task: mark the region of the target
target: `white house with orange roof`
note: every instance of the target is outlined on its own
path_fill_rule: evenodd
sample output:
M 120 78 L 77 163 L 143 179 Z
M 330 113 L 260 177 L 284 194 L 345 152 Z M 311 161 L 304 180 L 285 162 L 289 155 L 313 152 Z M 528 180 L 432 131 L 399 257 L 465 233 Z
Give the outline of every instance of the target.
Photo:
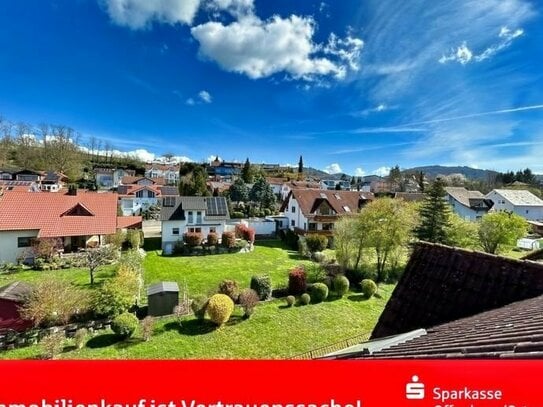
M 66 193 L 17 192 L 13 191 L 4 193 L 0 200 L 0 263 L 10 262 L 15 263 L 27 252 L 36 239 L 47 238 L 59 239 L 66 253 L 83 248 L 105 244 L 106 236 L 114 234 L 118 230 L 136 228 L 140 228 L 142 220 L 140 216 L 128 217 L 117 217 L 117 193 L 106 193 L 86 192 L 74 190 Z

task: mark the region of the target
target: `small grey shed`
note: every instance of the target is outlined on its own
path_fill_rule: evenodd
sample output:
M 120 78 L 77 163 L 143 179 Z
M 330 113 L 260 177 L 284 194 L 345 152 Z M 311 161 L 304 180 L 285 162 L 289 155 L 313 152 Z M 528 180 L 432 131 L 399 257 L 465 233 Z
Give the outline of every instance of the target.
M 159 282 L 161 283 L 154 284 L 148 287 L 147 291 L 148 303 L 148 315 L 153 316 L 160 316 L 172 314 L 174 309 L 179 303 L 179 288 L 177 282 Z

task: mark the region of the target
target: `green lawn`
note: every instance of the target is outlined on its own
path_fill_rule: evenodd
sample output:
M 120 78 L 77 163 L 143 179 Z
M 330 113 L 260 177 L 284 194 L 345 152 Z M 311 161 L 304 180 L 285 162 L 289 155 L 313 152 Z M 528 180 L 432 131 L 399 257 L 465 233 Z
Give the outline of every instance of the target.
M 215 358 L 287 358 L 361 334 L 370 334 L 393 289 L 393 285 L 381 285 L 379 290 L 380 298 L 365 299 L 359 293 L 350 293 L 341 299 L 332 298 L 323 303 L 287 308 L 280 299 L 259 304 L 253 316 L 248 320 L 241 319 L 242 311 L 237 307 L 229 323 L 221 329 L 217 329 L 208 322 L 199 322 L 191 316 L 184 317 L 180 323 L 174 318 L 161 319 L 157 323 L 154 334 L 150 341 L 142 342 L 139 331 L 133 340 L 118 343 L 110 332 L 100 332 L 90 339 L 85 348 L 79 351 L 73 349 L 69 340 L 63 358 L 104 359 Z M 270 274 L 274 287 L 287 285 L 287 271 L 296 265 L 307 261 L 299 258 L 296 252 L 286 251 L 278 241 L 258 242 L 253 253 L 216 255 L 203 257 L 162 257 L 156 252 L 149 252 L 144 263 L 146 284 L 161 281 L 176 281 L 182 284 L 186 281 L 190 295 L 211 292 L 225 278 L 237 280 L 241 287 L 247 287 L 253 274 Z M 63 270 L 45 272 L 27 271 L 0 276 L 0 285 L 15 280 L 35 281 L 43 277 L 70 279 L 79 285 L 88 287 L 88 273 L 84 270 Z M 34 358 L 40 355 L 39 347 L 34 346 L 1 353 L 0 358 Z M 98 273 L 99 280 L 111 276 L 111 270 L 105 269 Z

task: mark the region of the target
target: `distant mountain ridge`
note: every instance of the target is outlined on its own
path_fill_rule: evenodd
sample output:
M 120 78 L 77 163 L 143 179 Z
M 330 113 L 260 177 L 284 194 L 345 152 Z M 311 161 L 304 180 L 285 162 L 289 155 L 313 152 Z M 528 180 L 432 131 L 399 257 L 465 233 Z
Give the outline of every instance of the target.
M 448 166 L 434 165 L 432 166 L 424 166 L 407 169 L 403 169 L 402 172 L 418 172 L 422 171 L 428 178 L 434 178 L 439 175 L 463 174 L 467 179 L 484 181 L 496 176 L 498 171 L 478 169 L 466 166 Z

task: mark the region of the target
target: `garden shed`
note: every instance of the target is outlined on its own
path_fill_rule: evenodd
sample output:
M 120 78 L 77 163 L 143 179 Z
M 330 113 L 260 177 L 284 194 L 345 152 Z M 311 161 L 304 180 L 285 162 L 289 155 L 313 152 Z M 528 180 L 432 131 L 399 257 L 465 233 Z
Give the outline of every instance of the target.
M 19 331 L 23 331 L 31 325 L 31 321 L 26 321 L 22 319 L 19 312 L 19 308 L 23 303 L 25 298 L 31 291 L 31 286 L 23 282 L 14 282 L 6 286 L 0 287 L 0 329 L 11 329 Z
M 148 315 L 153 316 L 160 316 L 172 314 L 175 307 L 179 305 L 179 288 L 177 282 L 161 282 L 149 286 L 147 290 L 148 304 Z

